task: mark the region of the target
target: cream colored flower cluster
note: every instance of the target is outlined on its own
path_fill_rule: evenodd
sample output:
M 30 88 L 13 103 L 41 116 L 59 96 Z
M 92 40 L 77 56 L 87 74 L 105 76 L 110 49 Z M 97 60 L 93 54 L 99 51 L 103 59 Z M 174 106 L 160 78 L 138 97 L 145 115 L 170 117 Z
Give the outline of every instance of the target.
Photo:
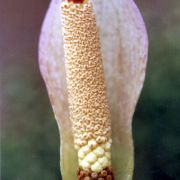
M 111 164 L 111 155 L 110 151 L 111 143 L 111 138 L 109 141 L 101 145 L 97 144 L 95 140 L 89 140 L 87 145 L 84 146 L 79 149 L 78 152 L 79 163 L 80 167 L 84 170 L 90 170 L 94 172 L 99 172 L 103 170 L 105 168 L 110 166 Z

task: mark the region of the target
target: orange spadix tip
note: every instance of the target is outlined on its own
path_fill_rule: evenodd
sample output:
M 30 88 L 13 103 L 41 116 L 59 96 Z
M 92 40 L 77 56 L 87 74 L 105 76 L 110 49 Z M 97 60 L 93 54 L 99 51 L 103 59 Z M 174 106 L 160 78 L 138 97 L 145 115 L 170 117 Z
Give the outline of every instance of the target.
M 75 4 L 80 4 L 84 3 L 84 0 L 67 0 L 68 2 L 77 3 Z

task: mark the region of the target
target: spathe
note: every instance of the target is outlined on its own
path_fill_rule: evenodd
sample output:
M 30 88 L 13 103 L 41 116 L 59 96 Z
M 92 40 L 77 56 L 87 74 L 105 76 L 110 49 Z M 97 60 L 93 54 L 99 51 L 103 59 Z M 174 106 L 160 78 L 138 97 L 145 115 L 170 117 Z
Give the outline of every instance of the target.
M 140 94 L 144 81 L 147 58 L 148 44 L 147 35 L 144 23 L 140 13 L 133 0 L 113 0 L 109 1 L 101 0 L 92 0 L 100 33 L 101 45 L 105 71 L 105 75 L 108 92 L 109 102 L 111 110 L 111 114 L 113 134 L 113 145 L 112 149 L 113 165 L 113 169 L 115 172 L 115 178 L 118 180 L 132 179 L 134 159 L 133 150 L 133 144 L 131 126 L 132 119 L 136 104 Z M 53 109 L 59 128 L 61 135 L 61 171 L 64 180 L 72 180 L 76 179 L 77 160 L 76 153 L 73 146 L 73 140 L 69 118 L 66 83 L 65 78 L 64 55 L 63 51 L 62 32 L 61 27 L 60 0 L 52 0 L 42 27 L 39 46 L 39 59 L 40 69 L 46 85 Z

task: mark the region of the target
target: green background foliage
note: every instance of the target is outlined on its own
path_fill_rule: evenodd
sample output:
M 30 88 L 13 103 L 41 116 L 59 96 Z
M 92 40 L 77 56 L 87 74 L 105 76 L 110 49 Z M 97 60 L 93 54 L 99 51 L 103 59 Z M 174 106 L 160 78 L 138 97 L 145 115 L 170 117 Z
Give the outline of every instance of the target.
M 2 89 L 1 94 L 2 99 L 1 110 L 1 180 L 60 180 L 59 165 L 59 138 L 57 125 L 52 111 L 45 87 L 38 68 L 37 53 L 39 32 L 42 21 L 48 6 L 49 0 L 38 0 L 34 1 L 20 0 L 13 1 L 7 0 L 0 7 L 2 8 L 0 36 L 1 62 L 0 68 L 1 68 Z M 145 84 L 135 112 L 133 123 L 133 129 L 135 149 L 135 171 L 134 180 L 176 180 L 180 179 L 180 112 L 180 53 L 180 4 L 178 0 L 174 0 L 170 1 L 166 0 L 149 0 L 145 1 L 137 0 L 136 1 L 143 15 L 148 30 L 150 46 L 149 47 L 149 59 Z

